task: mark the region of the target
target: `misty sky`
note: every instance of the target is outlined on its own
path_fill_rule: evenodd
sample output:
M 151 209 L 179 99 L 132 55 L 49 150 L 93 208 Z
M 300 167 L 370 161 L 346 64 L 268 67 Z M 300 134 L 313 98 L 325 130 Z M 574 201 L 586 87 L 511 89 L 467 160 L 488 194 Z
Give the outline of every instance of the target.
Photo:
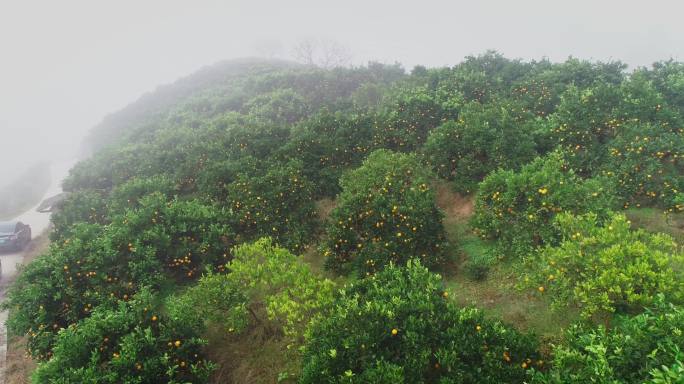
M 123 107 L 143 93 L 218 60 L 247 56 L 272 55 L 287 58 L 297 42 L 315 37 L 338 41 L 349 48 L 356 64 L 372 60 L 403 63 L 408 69 L 417 64 L 436 66 L 457 64 L 464 56 L 495 49 L 512 58 L 563 60 L 569 56 L 601 60 L 620 59 L 634 67 L 669 58 L 684 59 L 684 25 L 681 21 L 683 6 L 677 1 L 548 0 L 450 1 L 355 0 L 335 1 L 274 0 L 270 1 L 158 0 L 0 0 L 0 162 L 3 170 L 0 185 L 11 170 L 37 159 L 71 155 L 85 131 L 101 120 L 103 116 Z

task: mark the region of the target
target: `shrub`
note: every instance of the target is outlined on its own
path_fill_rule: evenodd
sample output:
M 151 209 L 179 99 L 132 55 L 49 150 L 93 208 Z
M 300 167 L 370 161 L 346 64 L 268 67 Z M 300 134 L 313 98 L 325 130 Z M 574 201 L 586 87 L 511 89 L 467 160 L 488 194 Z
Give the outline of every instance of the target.
M 228 197 L 227 206 L 232 214 L 233 221 L 232 227 L 237 235 L 237 242 L 252 241 L 264 236 L 271 236 L 280 244 L 292 250 L 301 250 L 315 229 L 316 217 L 315 207 L 313 199 L 313 187 L 311 183 L 302 173 L 302 164 L 296 160 L 283 164 L 274 164 L 269 166 L 261 173 L 240 173 L 234 182 L 226 186 L 226 193 Z
M 473 101 L 463 108 L 457 121 L 450 121 L 433 130 L 422 150 L 437 174 L 441 177 L 454 182 L 454 186 L 459 192 L 468 193 L 475 190 L 478 183 L 488 174 L 498 168 L 515 169 L 532 160 L 535 155 L 535 141 L 532 135 L 534 122 L 532 114 L 523 110 L 520 105 L 496 103 L 483 105 Z
M 507 255 L 524 256 L 540 245 L 553 243 L 558 240 L 558 232 L 552 225 L 554 216 L 561 212 L 581 213 L 588 212 L 595 212 L 603 219 L 613 204 L 613 198 L 610 186 L 601 179 L 581 180 L 568 166 L 561 152 L 554 152 L 543 158 L 538 158 L 517 172 L 509 170 L 500 170 L 488 175 L 481 184 L 476 198 L 475 211 L 472 222 L 474 228 L 482 237 L 496 240 L 502 252 Z
M 333 210 L 327 230 L 327 239 L 324 245 L 327 268 L 342 273 L 354 271 L 362 275 L 374 273 L 390 262 L 402 265 L 411 257 L 419 257 L 423 263 L 431 267 L 441 264 L 445 259 L 445 236 L 441 220 L 443 215 L 436 205 L 435 195 L 428 185 L 432 176 L 414 155 L 394 153 L 386 150 L 377 150 L 366 159 L 361 167 L 346 174 L 341 181 L 342 190 L 337 207 Z
M 84 190 L 71 193 L 63 203 L 59 211 L 55 212 L 51 217 L 51 221 L 53 228 L 50 237 L 52 241 L 58 241 L 62 240 L 70 235 L 73 225 L 79 223 L 104 224 L 109 222 L 106 205 L 107 201 L 101 192 L 89 190 Z
M 680 299 L 684 281 L 677 271 L 684 261 L 684 257 L 673 238 L 663 234 L 651 234 L 641 230 L 632 231 L 625 215 L 614 215 L 599 227 L 595 213 L 577 217 L 567 214 L 556 216 L 556 224 L 564 240 L 556 247 L 547 247 L 536 257 L 531 259 L 531 272 L 528 284 L 551 296 L 556 304 L 563 306 L 574 304 L 581 306 L 583 316 L 588 317 L 600 312 L 633 311 L 652 305 L 658 294 L 664 294 L 671 300 Z
M 280 124 L 291 124 L 305 117 L 309 112 L 310 106 L 302 96 L 292 89 L 282 88 L 269 93 L 265 93 L 258 96 L 246 103 L 245 107 L 248 111 L 248 113 L 258 119 Z
M 555 113 L 550 116 L 551 133 L 557 144 L 564 148 L 570 153 L 569 160 L 580 175 L 589 176 L 596 174 L 608 157 L 607 147 L 612 139 L 620 135 L 628 122 L 661 124 L 671 127 L 679 126 L 680 119 L 677 113 L 667 105 L 662 95 L 655 89 L 651 83 L 640 76 L 636 76 L 618 86 L 601 82 L 588 89 L 580 89 L 572 86 L 565 92 Z
M 234 249 L 234 257 L 228 266 L 230 273 L 225 277 L 236 286 L 241 287 L 254 307 L 266 306 L 268 319 L 277 323 L 292 344 L 301 344 L 304 332 L 312 320 L 324 314 L 325 309 L 332 303 L 334 285 L 332 281 L 314 275 L 307 264 L 284 248 L 276 247 L 269 238 L 263 238 L 254 243 L 241 245 Z
M 126 182 L 115 187 L 108 197 L 107 208 L 110 215 L 123 213 L 127 209 L 135 209 L 139 207 L 142 198 L 153 193 L 157 192 L 165 196 L 170 199 L 174 194 L 174 187 L 173 182 L 163 175 L 159 175 L 147 178 L 134 178 Z
M 51 358 L 38 366 L 32 377 L 33 382 L 42 383 L 156 383 L 160 382 L 173 383 L 205 383 L 214 366 L 201 356 L 201 348 L 206 342 L 196 336 L 196 331 L 186 324 L 175 322 L 163 315 L 150 292 L 144 289 L 128 302 L 121 302 L 113 309 L 97 308 L 91 316 L 77 325 L 71 326 L 59 333 Z
M 684 189 L 684 129 L 680 128 L 674 129 L 661 125 L 645 124 L 627 124 L 619 137 L 612 141 L 609 146 L 610 156 L 602 166 L 603 174 L 609 177 L 615 178 L 616 192 L 626 208 L 632 205 L 662 206 L 672 212 L 684 211 L 684 205 L 677 203 L 678 196 Z
M 240 332 L 247 327 L 251 318 L 255 323 L 263 325 L 267 320 L 273 322 L 288 340 L 290 346 L 301 345 L 304 332 L 312 320 L 322 315 L 332 302 L 334 285 L 329 279 L 321 279 L 312 273 L 308 266 L 286 249 L 275 246 L 270 238 L 263 238 L 253 243 L 240 245 L 233 250 L 234 257 L 228 266 L 229 273 L 225 274 L 208 273 L 203 276 L 198 283 L 170 300 L 168 304 L 170 314 L 174 319 L 186 324 L 194 324 L 196 328 L 202 329 L 210 324 L 219 324 L 229 332 Z M 266 311 L 266 318 L 261 317 L 263 307 Z
M 210 325 L 219 324 L 228 332 L 239 332 L 248 326 L 247 307 L 248 300 L 242 286 L 237 284 L 234 280 L 230 279 L 224 274 L 220 274 L 209 271 L 192 286 L 168 299 L 166 305 L 169 315 L 172 320 L 199 330 L 204 330 Z
M 537 374 L 532 382 L 541 384 L 580 383 L 592 382 L 597 383 L 679 383 L 678 381 L 657 380 L 681 368 L 682 351 L 684 347 L 684 312 L 680 308 L 659 302 L 654 308 L 634 317 L 626 316 L 618 316 L 609 330 L 604 327 L 592 328 L 585 325 L 575 325 L 567 330 L 561 343 L 553 346 L 553 366 L 547 374 Z
M 654 368 L 650 373 L 651 375 L 651 379 L 645 383 L 650 384 L 682 384 L 684 381 L 684 362 L 678 359 L 670 366 L 662 366 L 658 368 Z
M 148 272 L 144 263 L 143 255 L 149 254 L 151 258 L 147 263 L 157 263 L 162 267 L 157 267 L 157 273 L 166 272 L 170 276 L 182 281 L 195 278 L 207 267 L 220 267 L 229 260 L 230 250 L 235 240 L 231 227 L 223 223 L 230 218 L 229 213 L 212 206 L 193 201 L 168 200 L 160 194 L 154 194 L 141 199 L 139 209 L 131 210 L 115 218 L 105 234 L 108 249 L 116 252 L 122 260 L 129 258 L 146 269 L 138 271 L 133 266 L 129 266 L 129 272 L 136 281 L 144 281 Z
M 410 261 L 405 268 L 390 264 L 383 271 L 345 287 L 339 294 L 329 315 L 315 322 L 307 336 L 301 383 L 341 383 L 345 382 L 414 383 L 519 383 L 526 377 L 526 368 L 539 363 L 535 338 L 518 333 L 498 322 L 487 320 L 479 310 L 467 308 L 458 309 L 449 300 L 439 275 L 432 274 L 418 262 Z
M 285 159 L 296 159 L 301 160 L 304 175 L 314 184 L 316 196 L 325 196 L 334 197 L 339 191 L 338 181 L 343 172 L 353 167 L 357 167 L 367 155 L 372 145 L 373 125 L 375 117 L 371 114 L 360 112 L 338 113 L 322 112 L 294 127 L 290 141 L 281 148 L 278 155 Z
M 460 96 L 437 94 L 423 87 L 398 88 L 385 99 L 382 105 L 374 127 L 373 141 L 375 148 L 385 148 L 395 151 L 408 152 L 416 150 L 425 143 L 430 131 L 450 119 L 456 118 L 462 101 Z
M 474 280 L 484 280 L 489 272 L 490 269 L 496 260 L 496 258 L 489 252 L 481 254 L 470 254 L 468 259 L 464 265 L 464 270 L 468 277 Z
M 193 201 L 169 201 L 158 193 L 140 199 L 140 208 L 115 216 L 108 226 L 83 223 L 72 226 L 69 237 L 51 245 L 50 251 L 25 268 L 9 292 L 5 307 L 13 309 L 8 325 L 15 334 L 30 334 L 28 349 L 38 359 L 47 358 L 58 331 L 89 316 L 96 307 L 103 305 L 109 308 L 119 300 L 128 300 L 143 286 L 158 288 L 169 280 L 182 282 L 195 279 L 206 268 L 219 268 L 228 261 L 233 238 L 229 228 L 219 223 L 223 212 Z

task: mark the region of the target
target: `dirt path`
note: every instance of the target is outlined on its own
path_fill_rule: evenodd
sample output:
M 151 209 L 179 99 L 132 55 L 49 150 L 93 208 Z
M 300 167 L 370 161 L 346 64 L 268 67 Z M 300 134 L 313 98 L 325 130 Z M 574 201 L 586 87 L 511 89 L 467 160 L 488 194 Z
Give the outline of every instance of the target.
M 467 220 L 472 216 L 474 209 L 474 202 L 475 198 L 473 195 L 469 196 L 463 196 L 453 191 L 452 187 L 447 182 L 439 182 L 434 186 L 436 194 L 437 204 L 445 213 L 445 219 L 450 222 Z

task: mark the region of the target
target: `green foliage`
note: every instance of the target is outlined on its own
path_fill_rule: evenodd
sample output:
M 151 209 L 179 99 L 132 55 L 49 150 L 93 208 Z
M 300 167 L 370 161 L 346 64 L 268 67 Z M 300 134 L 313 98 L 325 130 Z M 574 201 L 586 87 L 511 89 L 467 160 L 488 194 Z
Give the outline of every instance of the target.
M 602 219 L 614 203 L 610 185 L 599 179 L 581 180 L 568 166 L 561 152 L 554 152 L 543 158 L 538 158 L 517 172 L 510 170 L 500 170 L 492 173 L 481 183 L 477 196 L 472 224 L 478 234 L 485 238 L 496 240 L 503 252 L 508 255 L 525 256 L 535 247 L 545 244 L 552 244 L 559 239 L 559 233 L 552 225 L 554 217 L 561 212 L 579 213 L 596 212 Z
M 74 192 L 55 216 L 50 252 L 26 267 L 9 293 L 10 332 L 28 335 L 29 352 L 41 362 L 36 382 L 204 382 L 209 370 L 200 353 L 176 357 L 175 352 L 201 350 L 197 335 L 221 326 L 231 332 L 227 340 L 246 338 L 263 330 L 279 347 L 300 347 L 308 333 L 303 382 L 521 382 L 530 378 L 523 370 L 539 364 L 533 341 L 470 309 L 456 309 L 443 295 L 437 278 L 407 260 L 417 257 L 427 268 L 443 265 L 449 251 L 432 189 L 430 167 L 464 193 L 479 190 L 472 235 L 466 227 L 457 236 L 468 259 L 462 267 L 472 279 L 483 279 L 502 253 L 528 257 L 539 246 L 547 246 L 529 267 L 530 284 L 562 304 L 581 304 L 587 315 L 604 311 L 638 312 L 661 292 L 673 301 L 679 300 L 681 255 L 664 236 L 627 231 L 625 220 L 615 216 L 602 226 L 616 194 L 621 205 L 652 205 L 674 212 L 684 208 L 681 116 L 684 112 L 682 63 L 665 62 L 627 74 L 621 62 L 594 63 L 571 58 L 562 63 L 513 61 L 491 51 L 450 68 L 415 68 L 409 77 L 401 67 L 372 63 L 364 67 L 323 70 L 284 62 L 247 60 L 220 63 L 158 90 L 105 119 L 90 137 L 94 155 L 76 166 L 64 183 L 65 190 Z M 680 328 L 645 319 L 614 347 L 606 348 L 611 331 L 585 329 L 574 335 L 579 345 L 588 333 L 587 358 L 557 348 L 558 372 L 545 378 L 571 381 L 573 373 L 588 372 L 575 381 L 620 382 L 677 382 L 682 366 L 674 337 Z M 315 198 L 339 196 L 322 245 L 328 269 L 371 277 L 335 295 L 333 283 L 316 275 L 292 253 L 318 241 Z M 287 381 L 302 355 L 281 351 L 292 361 L 280 378 Z M 144 300 L 148 309 L 159 313 L 154 325 L 139 311 Z M 482 244 L 477 236 L 498 242 L 498 250 Z M 154 300 L 145 288 L 166 295 Z M 623 363 L 633 357 L 649 364 Z M 594 215 L 571 218 L 561 213 Z M 244 356 L 239 350 L 226 356 Z
M 380 108 L 381 112 L 374 128 L 373 140 L 375 148 L 386 148 L 396 151 L 409 152 L 417 149 L 426 141 L 430 131 L 446 121 L 457 117 L 459 108 L 463 101 L 461 97 L 452 95 L 436 93 L 421 87 L 397 88 L 384 102 Z
M 264 236 L 273 237 L 277 242 L 292 250 L 301 250 L 314 230 L 316 221 L 315 205 L 313 199 L 313 187 L 310 181 L 303 175 L 301 162 L 292 161 L 284 164 L 274 164 L 261 173 L 239 173 L 234 182 L 226 186 L 227 205 L 234 219 L 232 227 L 237 234 L 237 242 L 251 241 Z
M 36 383 L 151 383 L 205 383 L 214 366 L 201 356 L 201 348 L 206 342 L 196 336 L 195 330 L 184 323 L 180 323 L 160 314 L 160 310 L 149 290 L 143 290 L 128 302 L 121 302 L 112 309 L 97 308 L 89 318 L 75 326 L 71 326 L 59 333 L 50 359 L 40 364 L 32 376 L 32 381 Z
M 684 383 L 684 363 L 678 359 L 675 363 L 670 366 L 662 366 L 659 368 L 655 368 L 650 372 L 651 376 L 652 376 L 650 380 L 645 383 L 650 384 L 680 384 Z
M 241 160 L 249 156 L 259 159 L 267 159 L 289 139 L 290 133 L 290 128 L 288 124 L 274 122 L 251 115 L 228 114 L 213 122 L 217 129 L 217 141 L 221 147 L 216 149 L 216 153 L 212 157 L 217 156 L 221 161 L 225 158 L 233 160 Z M 206 162 L 210 163 L 208 157 Z
M 588 317 L 601 312 L 632 312 L 653 304 L 659 294 L 663 294 L 670 300 L 680 300 L 684 281 L 678 271 L 684 261 L 684 255 L 679 251 L 676 243 L 671 237 L 661 234 L 651 234 L 641 230 L 632 231 L 625 215 L 614 215 L 601 226 L 597 224 L 596 215 L 591 213 L 584 216 L 560 215 L 556 217 L 555 223 L 564 240 L 556 247 L 548 247 L 530 260 L 530 274 L 528 284 L 551 296 L 556 304 L 563 306 L 573 304 L 581 306 L 583 316 Z
M 139 208 L 114 217 L 108 226 L 81 223 L 71 226 L 68 236 L 52 244 L 50 251 L 25 268 L 9 292 L 5 306 L 13 310 L 8 323 L 10 329 L 17 334 L 30 333 L 28 345 L 29 351 L 40 360 L 48 356 L 58 330 L 69 326 L 90 315 L 96 307 L 103 305 L 109 308 L 119 300 L 128 300 L 143 286 L 158 288 L 167 280 L 185 281 L 192 280 L 207 267 L 221 268 L 228 258 L 233 239 L 230 229 L 220 223 L 222 212 L 196 202 L 168 201 L 158 193 L 140 199 Z
M 511 60 L 494 51 L 489 51 L 477 56 L 467 56 L 463 62 L 451 69 L 445 79 L 443 89 L 448 89 L 462 94 L 466 101 L 475 101 L 479 103 L 488 103 L 500 96 L 505 95 L 513 84 L 527 74 L 534 67 L 529 63 L 524 63 L 519 60 Z
M 140 200 L 147 195 L 157 192 L 171 199 L 174 193 L 174 185 L 165 175 L 157 175 L 147 178 L 134 178 L 114 188 L 108 198 L 108 210 L 110 214 L 115 213 L 122 213 L 127 209 L 134 209 L 140 207 Z
M 533 159 L 535 155 L 535 142 L 532 135 L 534 122 L 532 115 L 515 104 L 490 103 L 485 105 L 476 102 L 472 102 L 463 107 L 458 120 L 445 123 L 432 131 L 422 151 L 439 176 L 448 180 L 454 181 L 454 186 L 459 192 L 468 193 L 475 190 L 478 183 L 488 174 L 498 168 L 516 169 Z
M 519 333 L 497 322 L 485 319 L 482 313 L 475 309 L 458 309 L 448 300 L 440 276 L 431 273 L 417 262 L 411 260 L 405 268 L 391 264 L 377 274 L 349 285 L 339 292 L 330 315 L 316 322 L 307 337 L 301 383 L 317 383 L 321 382 L 340 383 L 352 382 L 409 383 L 519 383 L 526 377 L 526 368 L 539 362 L 534 338 Z
M 659 302 L 655 308 L 633 317 L 627 316 L 620 316 L 615 319 L 612 328 L 608 329 L 602 326 L 595 328 L 579 325 L 572 326 L 566 333 L 561 343 L 553 347 L 553 366 L 547 374 L 537 374 L 532 383 L 546 384 L 585 383 L 589 382 L 598 383 L 633 384 L 642 383 L 681 383 L 681 377 L 676 372 L 682 372 L 682 349 L 684 349 L 684 312 L 680 308 Z
M 146 277 L 147 269 L 155 266 L 157 273 L 165 271 L 178 280 L 192 279 L 207 267 L 221 267 L 229 258 L 229 251 L 235 240 L 231 227 L 223 223 L 230 215 L 214 207 L 191 201 L 168 200 L 160 194 L 154 194 L 141 199 L 139 210 L 130 210 L 114 219 L 105 232 L 108 248 L 114 251 L 119 257 L 130 258 L 135 263 L 141 262 L 142 271 L 129 266 L 130 272 L 136 280 L 143 281 Z M 143 255 L 148 255 L 150 260 L 144 261 Z
M 674 107 L 678 108 L 680 115 L 684 115 L 684 64 L 670 59 L 671 60 L 658 62 L 654 63 L 650 69 L 643 68 L 638 70 L 637 73 L 651 81 L 655 88 L 664 96 L 668 103 Z
M 296 159 L 301 160 L 304 175 L 314 184 L 316 196 L 335 196 L 339 191 L 338 181 L 344 171 L 361 164 L 372 146 L 373 124 L 374 116 L 364 112 L 334 113 L 323 111 L 294 127 L 290 141 L 279 150 L 279 157 L 286 159 Z
M 464 270 L 468 277 L 474 280 L 483 280 L 486 278 L 489 271 L 491 267 L 496 261 L 496 257 L 489 252 L 485 253 L 469 254 L 468 259 L 464 265 Z
M 247 327 L 248 322 L 246 305 L 248 301 L 242 286 L 232 279 L 223 274 L 219 274 L 209 271 L 201 277 L 197 283 L 181 293 L 168 298 L 166 305 L 169 317 L 179 323 L 200 330 L 205 330 L 209 325 L 219 324 L 228 332 L 238 332 Z
M 241 288 L 252 302 L 251 306 L 258 306 L 262 300 L 265 305 L 269 319 L 276 322 L 282 329 L 286 337 L 294 344 L 300 344 L 305 330 L 311 321 L 324 315 L 326 308 L 332 304 L 334 285 L 332 281 L 320 278 L 312 273 L 308 265 L 304 264 L 302 260 L 285 249 L 274 246 L 271 239 L 263 238 L 252 244 L 241 245 L 234 250 L 234 257 L 227 268 L 231 271 L 225 278 Z
M 679 200 L 684 189 L 684 130 L 680 128 L 674 130 L 662 125 L 644 124 L 627 124 L 623 129 L 622 134 L 610 143 L 610 156 L 601 167 L 603 174 L 616 179 L 616 192 L 623 202 L 625 208 L 632 206 L 659 206 L 667 208 L 669 212 L 677 212 L 684 211 L 684 205 Z
M 569 151 L 572 166 L 576 168 L 579 174 L 587 176 L 595 174 L 604 163 L 609 155 L 606 146 L 615 138 L 621 135 L 626 123 L 653 123 L 667 127 L 677 127 L 681 122 L 679 114 L 668 107 L 663 97 L 655 89 L 652 84 L 642 77 L 636 76 L 618 86 L 610 84 L 600 83 L 589 89 L 569 88 L 564 94 L 556 112 L 549 119 L 551 134 L 557 144 Z
M 580 89 L 589 88 L 599 83 L 618 85 L 624 81 L 625 77 L 624 71 L 627 66 L 620 62 L 611 62 L 607 63 L 583 61 L 575 58 L 570 58 L 564 62 L 555 64 L 545 60 L 536 63 L 525 76 L 516 81 L 511 88 L 511 96 L 523 104 L 525 108 L 539 116 L 548 116 L 555 111 L 560 101 L 561 96 L 569 87 L 576 87 Z
M 54 213 L 51 217 L 51 221 L 54 229 L 50 235 L 51 241 L 59 241 L 69 236 L 73 225 L 78 223 L 105 224 L 109 222 L 107 215 L 106 199 L 103 197 L 101 192 L 89 190 L 85 190 L 72 193 L 65 199 L 60 210 Z
M 354 271 L 361 275 L 372 274 L 391 262 L 403 266 L 411 257 L 419 257 L 424 264 L 432 268 L 445 262 L 445 236 L 441 221 L 443 214 L 436 205 L 434 192 L 428 187 L 432 177 L 415 155 L 395 153 L 385 150 L 378 150 L 369 155 L 361 167 L 346 174 L 341 180 L 342 192 L 339 197 L 337 207 L 333 210 L 327 230 L 327 239 L 324 245 L 327 268 L 343 273 Z
M 291 89 L 279 89 L 270 93 L 261 94 L 248 102 L 244 107 L 249 111 L 248 113 L 258 119 L 263 119 L 273 123 L 286 124 L 291 124 L 300 120 L 308 114 L 308 106 L 305 99 Z
M 229 333 L 239 333 L 249 326 L 251 316 L 252 322 L 262 323 L 267 320 L 274 323 L 288 340 L 289 346 L 301 345 L 303 336 L 312 319 L 319 318 L 332 303 L 334 284 L 329 280 L 320 278 L 312 273 L 308 265 L 287 250 L 273 245 L 272 239 L 264 238 L 253 243 L 240 245 L 233 250 L 234 257 L 227 269 L 230 273 L 224 274 L 209 273 L 202 276 L 198 283 L 168 301 L 167 305 L 170 316 L 181 323 L 191 325 L 198 329 L 205 329 L 208 325 L 219 324 Z M 267 318 L 261 319 L 261 308 L 265 308 Z

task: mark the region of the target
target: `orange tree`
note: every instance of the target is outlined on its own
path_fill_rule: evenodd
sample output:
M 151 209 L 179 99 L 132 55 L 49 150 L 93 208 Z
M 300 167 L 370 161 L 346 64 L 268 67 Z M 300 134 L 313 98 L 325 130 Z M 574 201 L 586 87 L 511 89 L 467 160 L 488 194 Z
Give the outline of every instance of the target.
M 458 120 L 445 123 L 432 131 L 422 150 L 437 174 L 441 177 L 454 182 L 454 186 L 459 192 L 468 193 L 475 190 L 478 183 L 489 173 L 498 168 L 515 169 L 533 159 L 535 155 L 534 126 L 534 116 L 515 103 L 491 103 L 484 105 L 476 102 L 472 102 L 463 107 Z
M 549 132 L 556 144 L 566 149 L 570 155 L 568 158 L 581 176 L 590 176 L 597 173 L 608 157 L 608 146 L 612 140 L 620 135 L 626 123 L 653 123 L 672 128 L 679 126 L 681 121 L 677 111 L 668 106 L 663 96 L 656 90 L 652 84 L 641 76 L 634 76 L 618 86 L 600 82 L 588 89 L 580 89 L 572 86 L 564 93 L 556 112 L 549 117 Z
M 228 259 L 234 237 L 229 227 L 220 223 L 226 213 L 192 201 L 167 201 L 162 195 L 156 194 L 142 199 L 139 208 L 114 217 L 108 226 L 83 223 L 75 224 L 67 236 L 52 244 L 49 252 L 39 258 L 24 269 L 10 291 L 5 306 L 13 310 L 8 323 L 10 329 L 17 334 L 29 334 L 28 345 L 30 353 L 39 359 L 47 359 L 60 328 L 66 328 L 91 314 L 94 309 L 100 306 L 110 307 L 119 300 L 128 301 L 143 285 L 158 288 L 167 282 L 193 280 L 206 268 L 221 268 Z
M 199 329 L 211 325 L 220 325 L 229 332 L 239 332 L 250 326 L 265 326 L 281 330 L 279 337 L 285 337 L 288 342 L 287 349 L 301 345 L 304 332 L 313 319 L 324 315 L 332 300 L 335 285 L 331 280 L 318 278 L 306 263 L 286 249 L 274 245 L 270 238 L 262 238 L 253 243 L 239 245 L 233 249 L 234 257 L 227 267 L 229 273 L 209 273 L 202 276 L 198 283 L 168 301 L 168 307 L 173 316 L 189 324 L 195 324 Z
M 361 275 L 372 274 L 391 262 L 401 265 L 414 255 L 431 268 L 445 262 L 445 236 L 441 220 L 444 215 L 436 205 L 435 196 L 429 185 L 432 176 L 414 154 L 402 154 L 384 150 L 374 151 L 364 162 L 362 166 L 344 175 L 341 180 L 342 191 L 338 199 L 339 203 L 332 213 L 327 230 L 327 238 L 323 247 L 326 258 L 326 268 L 342 273 L 356 272 Z
M 286 88 L 282 88 L 269 93 L 262 94 L 247 102 L 244 107 L 250 115 L 258 119 L 280 124 L 291 124 L 302 119 L 309 113 L 310 107 L 305 99 L 294 90 Z
M 547 60 L 542 60 L 533 64 L 533 68 L 524 76 L 511 85 L 511 97 L 521 102 L 525 107 L 539 116 L 547 116 L 554 112 L 560 101 L 561 96 L 565 90 L 572 86 L 582 89 L 590 88 L 597 83 L 605 83 L 618 85 L 624 81 L 627 65 L 615 60 L 607 63 L 585 61 L 574 58 L 569 58 L 563 63 L 552 63 Z
M 684 151 L 684 129 L 652 124 L 627 124 L 620 136 L 611 142 L 609 146 L 609 157 L 601 168 L 602 174 L 615 179 L 616 193 L 620 198 L 625 209 L 631 205 L 660 206 L 666 208 L 671 212 L 684 211 Z
M 584 317 L 616 312 L 633 313 L 653 304 L 659 294 L 671 301 L 681 300 L 684 280 L 678 270 L 684 262 L 684 255 L 678 249 L 677 243 L 669 235 L 648 233 L 643 230 L 632 231 L 629 222 L 624 215 L 613 215 L 601 226 L 596 223 L 596 215 L 592 213 L 577 217 L 566 213 L 556 216 L 555 225 L 559 230 L 563 239 L 558 246 L 545 248 L 537 256 L 530 259 L 526 284 L 551 297 L 555 304 L 564 307 L 571 305 L 579 306 Z
M 581 213 L 588 212 L 596 212 L 602 218 L 614 204 L 610 186 L 605 180 L 596 179 L 582 180 L 569 167 L 561 152 L 553 152 L 547 156 L 536 159 L 517 172 L 509 170 L 500 170 L 488 175 L 481 184 L 476 198 L 475 213 L 472 219 L 472 226 L 481 237 L 495 240 L 504 254 L 520 256 L 524 256 L 537 246 L 544 244 L 551 244 L 558 240 L 559 234 L 552 224 L 554 216 L 561 212 Z
M 327 196 L 334 197 L 339 191 L 338 181 L 343 172 L 350 168 L 358 166 L 371 150 L 374 119 L 372 114 L 362 111 L 339 112 L 335 113 L 323 111 L 293 127 L 291 138 L 278 152 L 277 157 L 281 159 L 294 159 L 301 160 L 304 175 L 313 183 L 316 196 Z
M 156 192 L 162 194 L 168 198 L 172 198 L 176 192 L 174 184 L 166 175 L 161 174 L 145 178 L 135 177 L 113 188 L 107 198 L 107 209 L 111 215 L 122 213 L 127 209 L 135 209 L 140 207 L 141 200 L 146 196 Z
M 398 88 L 391 92 L 387 98 L 380 107 L 373 131 L 374 148 L 387 148 L 395 151 L 408 152 L 415 150 L 421 146 L 426 140 L 430 131 L 446 121 L 457 117 L 459 108 L 462 103 L 462 98 L 460 94 L 452 95 L 435 92 L 422 86 Z
M 303 175 L 301 162 L 292 160 L 286 163 L 269 163 L 257 168 L 257 172 L 240 172 L 232 183 L 226 186 L 226 207 L 231 213 L 231 226 L 237 235 L 236 242 L 244 242 L 267 236 L 272 237 L 275 241 L 291 250 L 300 250 L 307 242 L 315 228 L 316 218 L 312 183 Z
M 680 352 L 684 349 L 684 335 L 681 330 L 684 326 L 684 312 L 681 307 L 665 303 L 660 299 L 645 312 L 636 316 L 622 315 L 616 317 L 609 328 L 601 326 L 594 328 L 585 324 L 577 324 L 570 327 L 552 350 L 553 360 L 552 368 L 546 373 L 536 373 L 530 382 L 536 384 L 586 383 L 591 382 L 599 383 L 654 384 L 679 383 L 684 372 L 684 361 Z
M 77 223 L 105 224 L 109 222 L 106 196 L 101 191 L 87 190 L 72 192 L 66 199 L 59 210 L 52 215 L 51 220 L 53 227 L 50 237 L 52 241 L 58 241 L 63 237 L 69 236 L 73 225 Z
M 64 383 L 156 383 L 160 382 L 177 383 L 205 383 L 214 366 L 202 357 L 202 347 L 206 342 L 198 337 L 198 330 L 163 313 L 158 300 L 145 288 L 128 302 L 122 301 L 110 308 L 101 307 L 94 310 L 91 316 L 78 324 L 70 326 L 58 334 L 52 354 L 48 360 L 40 363 L 33 375 L 33 381 L 41 383 L 55 382 Z
M 539 359 L 535 337 L 518 332 L 502 323 L 488 319 L 477 309 L 456 307 L 445 290 L 440 276 L 431 273 L 417 261 L 409 261 L 405 268 L 391 264 L 375 275 L 350 284 L 340 291 L 328 315 L 314 322 L 307 335 L 304 353 L 301 383 L 335 382 L 394 383 L 520 383 L 526 378 L 526 369 L 543 364 Z
M 658 91 L 663 94 L 669 104 L 677 108 L 682 116 L 684 113 L 684 63 L 678 62 L 671 59 L 667 61 L 663 61 L 654 63 L 651 68 L 641 68 L 637 70 L 638 73 L 651 81 Z

